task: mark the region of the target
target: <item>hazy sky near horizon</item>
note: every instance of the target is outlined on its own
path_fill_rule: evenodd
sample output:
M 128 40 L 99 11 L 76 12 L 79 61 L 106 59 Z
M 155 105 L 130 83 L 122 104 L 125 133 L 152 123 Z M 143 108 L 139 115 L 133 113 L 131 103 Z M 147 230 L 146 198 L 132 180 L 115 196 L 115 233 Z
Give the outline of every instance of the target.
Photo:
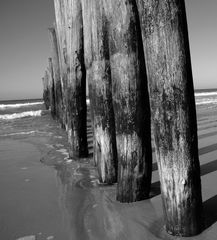
M 50 45 L 48 31 L 48 27 L 52 26 L 55 18 L 54 13 L 53 0 L 0 0 L 0 91 L 0 100 L 32 98 L 38 98 L 42 97 L 42 79 L 47 64 L 47 60 L 50 55 Z M 217 0 L 185 0 L 186 4 L 191 52 L 194 82 L 195 88 L 217 88 L 217 27 Z

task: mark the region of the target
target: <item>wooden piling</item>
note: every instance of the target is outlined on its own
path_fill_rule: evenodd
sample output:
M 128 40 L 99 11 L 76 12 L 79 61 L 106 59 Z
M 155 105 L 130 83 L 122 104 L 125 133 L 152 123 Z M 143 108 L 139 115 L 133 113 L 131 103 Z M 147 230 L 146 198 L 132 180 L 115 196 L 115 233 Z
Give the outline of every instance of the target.
M 70 1 L 54 0 L 57 28 L 58 39 L 60 51 L 61 69 L 63 92 L 63 96 L 65 108 L 66 129 L 67 129 L 70 146 L 70 156 L 78 155 L 80 157 L 88 157 L 86 126 L 86 117 L 87 113 L 86 100 L 86 71 L 84 61 L 83 36 L 83 24 L 81 4 L 80 0 L 68 0 Z
M 61 124 L 62 125 L 63 125 L 63 121 L 62 117 L 63 113 L 63 100 L 61 80 L 60 70 L 59 55 L 59 51 L 57 37 L 55 28 L 51 28 L 47 29 L 49 30 L 50 39 L 52 52 L 53 74 L 54 81 L 55 97 L 55 110 L 56 110 L 55 114 L 56 114 L 55 118 L 59 120 Z
M 49 64 L 48 68 L 49 74 L 49 88 L 50 98 L 50 102 L 51 114 L 54 119 L 55 119 L 56 113 L 56 105 L 55 100 L 56 102 L 55 95 L 55 91 L 54 76 L 53 67 L 52 58 L 49 58 L 48 60 Z
M 43 87 L 43 98 L 45 106 L 46 109 L 48 110 L 50 106 L 50 97 L 49 88 L 48 83 L 49 85 L 48 80 L 48 76 L 46 71 L 45 74 L 43 78 L 42 77 Z
M 84 46 L 83 27 L 82 8 L 80 0 L 71 0 L 71 4 L 68 5 L 68 15 L 72 18 L 70 26 L 68 23 L 69 39 L 70 43 L 68 44 L 69 54 L 69 70 L 67 95 L 68 107 L 67 111 L 70 118 L 69 121 L 70 134 L 71 150 L 72 155 L 78 153 L 79 157 L 87 157 L 88 155 L 87 135 L 86 131 L 87 125 L 87 117 L 86 94 L 86 70 L 84 60 Z
M 86 65 L 91 76 L 89 74 L 89 88 L 90 104 L 92 112 L 92 118 L 94 134 L 94 160 L 97 166 L 99 175 L 100 182 L 110 184 L 117 182 L 117 153 L 115 129 L 115 122 L 112 98 L 112 84 L 110 62 L 108 30 L 108 21 L 105 16 L 102 1 L 91 0 L 91 1 L 84 0 L 82 1 L 84 16 L 84 25 L 86 24 L 87 37 L 85 41 L 87 52 L 85 52 L 86 56 Z
M 153 124 L 155 150 L 158 166 L 161 184 L 161 192 L 163 203 L 163 208 L 166 225 L 166 231 L 172 235 L 185 236 L 192 236 L 200 233 L 203 228 L 200 170 L 198 154 L 197 126 L 193 82 L 190 55 L 186 16 L 184 0 L 167 0 L 163 1 L 149 0 L 145 1 L 141 0 L 137 0 L 140 18 L 146 62 L 150 92 L 151 112 Z
M 62 117 L 63 125 L 66 130 L 68 129 L 67 110 L 67 92 L 68 72 L 69 67 L 68 63 L 67 46 L 66 28 L 67 30 L 66 19 L 66 1 L 60 0 L 54 0 L 55 16 L 56 21 L 55 22 L 55 27 L 57 39 L 58 47 L 59 64 L 60 70 L 60 77 L 62 92 L 62 106 L 63 104 L 62 113 Z
M 121 1 L 123 0 L 104 0 L 104 9 L 109 20 L 109 48 L 113 93 L 113 101 L 115 113 L 117 146 L 118 154 L 118 175 L 117 200 L 124 202 L 130 202 L 142 200 L 149 197 L 152 169 L 151 129 L 150 124 L 150 110 L 146 77 L 145 65 L 142 44 L 141 34 L 139 26 L 138 15 L 135 2 L 131 0 Z

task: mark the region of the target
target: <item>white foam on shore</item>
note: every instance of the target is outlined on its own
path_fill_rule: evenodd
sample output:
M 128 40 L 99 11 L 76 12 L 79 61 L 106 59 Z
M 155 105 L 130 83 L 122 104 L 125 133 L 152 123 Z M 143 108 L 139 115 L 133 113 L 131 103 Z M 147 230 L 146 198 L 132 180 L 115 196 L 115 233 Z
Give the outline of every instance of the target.
M 18 135 L 27 135 L 32 134 L 37 132 L 35 131 L 30 131 L 26 132 L 18 132 L 12 133 L 1 135 L 0 136 L 1 137 L 13 136 Z
M 18 240 L 36 240 L 36 237 L 33 235 L 29 236 L 27 236 L 16 239 Z
M 204 99 L 201 101 L 196 101 L 196 105 L 201 105 L 212 104 L 216 104 L 217 103 L 217 99 Z
M 13 108 L 18 108 L 22 107 L 27 106 L 39 105 L 45 103 L 42 101 L 39 102 L 25 103 L 9 104 L 0 104 L 0 109 Z
M 206 96 L 212 96 L 217 95 L 217 92 L 215 91 L 211 92 L 201 92 L 195 93 L 195 97 Z
M 62 153 L 64 155 L 68 156 L 68 152 L 67 149 L 63 149 L 65 148 L 56 150 L 58 152 Z
M 90 105 L 90 99 L 86 99 L 87 106 L 88 105 Z
M 39 131 L 35 130 L 37 131 L 33 131 L 19 132 L 15 132 L 6 134 L 0 135 L 0 137 L 6 137 L 10 136 L 23 135 L 29 135 L 37 133 L 40 134 L 47 134 L 45 135 L 50 136 L 53 134 L 48 132 Z
M 45 239 L 50 240 L 54 239 L 54 236 L 50 236 Z
M 36 116 L 34 117 L 39 116 L 41 116 L 42 112 L 42 110 L 37 110 L 39 111 L 28 111 L 20 113 L 8 114 L 0 115 L 0 119 L 3 120 L 8 120 L 21 118 L 25 117 Z

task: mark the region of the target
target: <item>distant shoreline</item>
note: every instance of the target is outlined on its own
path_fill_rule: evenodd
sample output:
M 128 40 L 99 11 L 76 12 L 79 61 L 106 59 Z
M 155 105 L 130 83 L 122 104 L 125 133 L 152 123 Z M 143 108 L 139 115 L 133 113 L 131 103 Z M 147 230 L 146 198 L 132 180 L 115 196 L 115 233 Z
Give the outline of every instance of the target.
M 207 88 L 205 89 L 202 88 L 198 89 L 194 89 L 195 92 L 208 92 L 217 91 L 217 88 Z
M 30 102 L 30 103 L 39 101 L 43 101 L 43 99 L 41 98 L 34 98 L 32 99 L 20 99 L 6 100 L 0 100 L 0 103 L 3 104 L 17 103 Z

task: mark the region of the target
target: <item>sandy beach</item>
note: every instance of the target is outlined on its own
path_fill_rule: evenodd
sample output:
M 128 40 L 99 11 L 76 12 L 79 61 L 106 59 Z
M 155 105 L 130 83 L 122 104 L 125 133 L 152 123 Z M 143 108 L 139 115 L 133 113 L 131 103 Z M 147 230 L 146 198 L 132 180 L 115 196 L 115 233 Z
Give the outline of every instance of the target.
M 1 1 L 0 14 L 1 18 L 0 65 L 0 240 L 186 240 L 217 240 L 217 66 L 217 33 L 216 29 L 217 17 L 217 0 L 199 1 L 176 0 L 172 1 L 142 0 L 37 0 L 9 1 Z M 192 237 L 181 237 L 169 235 L 191 236 L 198 233 Z
M 27 118 L 19 119 L 11 132 L 5 125 L 5 134 L 1 133 L 0 146 L 1 159 L 0 164 L 0 190 L 2 194 L 0 200 L 0 239 L 8 240 L 19 239 L 40 240 L 44 239 L 71 240 L 108 240 L 119 239 L 128 240 L 181 239 L 167 234 L 164 230 L 164 225 L 161 201 L 160 186 L 156 162 L 154 157 L 151 197 L 147 200 L 129 204 L 123 204 L 116 201 L 116 185 L 109 186 L 99 185 L 97 172 L 91 157 L 86 159 L 69 159 L 66 133 L 58 125 L 48 113 L 33 120 Z M 198 110 L 198 132 L 201 169 L 202 190 L 206 228 L 200 235 L 189 238 L 193 240 L 202 239 L 212 240 L 216 238 L 217 232 L 217 192 L 216 188 L 217 176 L 217 146 L 216 142 L 217 128 L 217 111 L 212 109 Z M 88 121 L 89 150 L 92 151 L 91 123 Z

